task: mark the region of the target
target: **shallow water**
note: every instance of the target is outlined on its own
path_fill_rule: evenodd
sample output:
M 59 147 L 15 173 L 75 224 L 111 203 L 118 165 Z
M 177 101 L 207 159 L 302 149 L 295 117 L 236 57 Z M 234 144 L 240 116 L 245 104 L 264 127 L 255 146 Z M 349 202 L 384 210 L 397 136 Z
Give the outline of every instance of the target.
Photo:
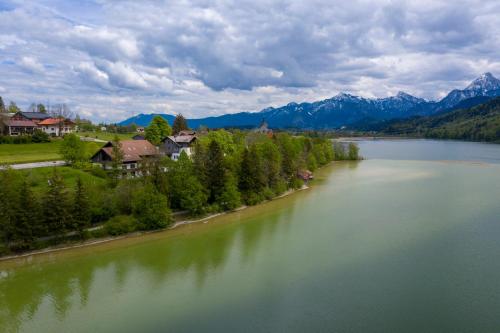
M 494 145 L 427 141 L 378 141 L 361 143 L 362 154 L 370 159 L 359 162 L 337 163 L 320 171 L 313 188 L 263 205 L 214 219 L 207 223 L 185 226 L 175 230 L 88 247 L 0 263 L 0 327 L 5 331 L 36 332 L 195 332 L 304 332 L 308 331 L 363 332 L 497 332 L 500 325 L 500 175 L 500 148 Z M 446 144 L 453 153 L 446 155 Z

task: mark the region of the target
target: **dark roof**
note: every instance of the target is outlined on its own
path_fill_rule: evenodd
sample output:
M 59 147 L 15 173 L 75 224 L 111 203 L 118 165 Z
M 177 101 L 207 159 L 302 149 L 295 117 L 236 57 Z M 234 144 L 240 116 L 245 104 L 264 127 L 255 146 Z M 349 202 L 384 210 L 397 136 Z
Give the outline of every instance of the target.
M 138 161 L 142 159 L 142 157 L 150 157 L 154 156 L 158 154 L 156 147 L 146 140 L 124 140 L 120 141 L 121 149 L 123 153 L 123 162 L 131 162 Z M 114 143 L 108 142 L 101 150 L 105 152 L 108 156 L 112 157 L 112 152 Z
M 138 135 L 135 135 L 131 138 L 134 140 L 145 140 L 145 136 L 140 134 L 136 134 Z
M 29 119 L 43 120 L 44 119 L 51 118 L 51 116 L 50 115 L 39 112 L 21 112 L 21 115 Z

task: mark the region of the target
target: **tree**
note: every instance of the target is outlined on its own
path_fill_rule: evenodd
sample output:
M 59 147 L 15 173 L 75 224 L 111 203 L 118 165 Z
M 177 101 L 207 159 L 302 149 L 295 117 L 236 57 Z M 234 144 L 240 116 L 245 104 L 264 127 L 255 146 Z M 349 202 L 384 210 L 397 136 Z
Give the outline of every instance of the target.
M 35 130 L 32 136 L 32 142 L 35 143 L 39 143 L 50 142 L 50 138 L 49 134 L 39 129 L 35 129 Z
M 168 202 L 165 196 L 157 192 L 155 188 L 150 183 L 140 191 L 136 192 L 133 201 L 133 213 L 139 224 L 139 228 L 143 230 L 151 230 L 164 228 L 172 223 L 171 211 L 168 207 Z
M 73 134 L 67 134 L 64 138 L 61 144 L 60 152 L 66 162 L 71 165 L 76 165 L 80 162 L 85 161 L 86 155 L 85 145 L 84 144 L 77 135 Z
M 238 189 L 238 185 L 236 177 L 231 174 L 226 177 L 223 190 L 217 200 L 223 210 L 233 210 L 237 208 L 241 205 L 241 195 Z
M 193 215 L 197 215 L 202 213 L 208 197 L 202 184 L 195 173 L 193 163 L 184 151 L 182 151 L 177 162 L 172 161 L 168 168 L 168 177 L 170 189 L 170 195 L 172 207 L 187 210 Z
M 120 141 L 119 137 L 115 136 L 112 146 L 112 154 L 111 169 L 110 173 L 112 184 L 114 185 L 118 184 L 119 179 L 121 178 L 122 172 L 122 167 L 124 155 Z
M 49 234 L 59 237 L 64 235 L 71 226 L 71 217 L 68 210 L 67 191 L 62 177 L 55 167 L 53 173 L 48 182 L 48 190 L 46 194 L 42 210 L 43 214 L 44 224 L 48 229 Z
M 47 110 L 45 106 L 43 104 L 39 103 L 38 105 L 37 103 L 37 111 L 44 114 L 47 114 Z
M 15 102 L 11 101 L 8 108 L 8 112 L 11 113 L 16 113 L 21 111 L 19 107 L 17 106 Z
M 16 249 L 23 250 L 31 249 L 33 247 L 36 237 L 41 235 L 42 231 L 41 226 L 39 223 L 39 207 L 38 202 L 33 194 L 28 182 L 24 179 L 20 186 L 16 203 L 17 203 L 14 216 L 13 236 L 13 240 Z
M 159 116 L 155 116 L 152 121 L 150 125 L 145 129 L 145 138 L 153 144 L 158 146 L 164 138 L 172 134 L 172 129 L 168 123 L 163 117 Z
M 189 128 L 186 120 L 182 114 L 178 114 L 175 118 L 173 123 L 172 130 L 173 135 L 177 135 L 180 131 L 187 130 L 189 130 Z
M 7 111 L 5 104 L 1 96 L 0 97 L 0 113 L 6 113 Z
M 359 148 L 356 144 L 351 142 L 348 147 L 348 156 L 349 160 L 358 160 L 359 158 Z
M 85 229 L 89 227 L 90 223 L 90 203 L 87 191 L 80 177 L 77 178 L 77 179 L 72 210 L 73 220 L 73 225 L 74 229 L 78 232 L 81 237 L 83 237 Z
M 209 192 L 209 202 L 215 202 L 219 196 L 223 193 L 224 189 L 226 169 L 224 163 L 224 155 L 221 148 L 220 144 L 216 141 L 212 140 L 209 145 L 208 149 L 207 158 L 207 184 Z
M 12 239 L 15 217 L 15 200 L 18 186 L 17 172 L 7 167 L 8 168 L 0 169 L 0 236 L 5 244 L 8 245 Z

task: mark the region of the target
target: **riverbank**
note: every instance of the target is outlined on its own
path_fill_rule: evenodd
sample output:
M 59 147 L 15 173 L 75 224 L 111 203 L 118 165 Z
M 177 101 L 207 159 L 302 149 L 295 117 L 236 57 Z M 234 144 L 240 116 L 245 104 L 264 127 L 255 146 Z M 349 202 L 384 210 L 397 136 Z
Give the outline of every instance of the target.
M 30 251 L 13 255 L 1 256 L 0 258 L 0 262 L 24 258 L 32 256 L 42 255 L 51 253 L 80 248 L 94 246 L 120 240 L 130 238 L 140 237 L 146 235 L 166 232 L 184 226 L 203 222 L 206 223 L 218 217 L 234 214 L 251 207 L 257 207 L 269 202 L 284 198 L 300 191 L 310 189 L 310 186 L 305 185 L 300 188 L 295 190 L 289 190 L 282 194 L 274 198 L 262 202 L 254 206 L 250 206 L 244 205 L 234 210 L 212 214 L 193 220 L 189 219 L 175 222 L 170 226 L 164 229 L 149 231 L 144 231 L 134 232 L 122 235 L 100 238 L 94 238 L 79 242 L 61 244 L 37 250 Z

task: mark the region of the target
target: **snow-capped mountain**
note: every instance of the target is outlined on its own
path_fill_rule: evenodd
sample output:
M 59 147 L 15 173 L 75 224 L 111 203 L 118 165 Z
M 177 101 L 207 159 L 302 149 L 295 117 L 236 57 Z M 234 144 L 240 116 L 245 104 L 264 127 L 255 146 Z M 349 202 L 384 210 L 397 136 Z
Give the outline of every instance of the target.
M 197 128 L 200 124 L 211 128 L 230 127 L 255 127 L 265 118 L 270 127 L 277 128 L 309 128 L 313 129 L 336 128 L 357 124 L 367 121 L 380 121 L 398 118 L 407 118 L 418 115 L 429 115 L 439 112 L 444 112 L 457 106 L 464 105 L 473 106 L 490 97 L 500 96 L 500 80 L 496 79 L 491 73 L 485 73 L 475 80 L 463 90 L 455 89 L 439 102 L 429 101 L 401 92 L 394 96 L 383 98 L 365 98 L 345 93 L 341 93 L 329 99 L 310 103 L 297 103 L 293 102 L 278 108 L 269 107 L 259 112 L 245 112 L 205 118 L 188 120 L 190 127 Z M 142 126 L 148 125 L 153 117 L 149 115 L 139 115 L 124 121 L 119 124 L 124 125 L 135 123 Z M 166 119 L 171 123 L 172 115 L 165 115 Z
M 455 105 L 464 100 L 467 99 L 480 96 L 489 96 L 491 97 L 500 96 L 500 80 L 496 78 L 490 73 L 485 73 L 470 83 L 465 89 L 461 90 L 456 89 L 451 91 L 447 96 L 437 103 L 437 109 L 441 110 L 451 108 Z

